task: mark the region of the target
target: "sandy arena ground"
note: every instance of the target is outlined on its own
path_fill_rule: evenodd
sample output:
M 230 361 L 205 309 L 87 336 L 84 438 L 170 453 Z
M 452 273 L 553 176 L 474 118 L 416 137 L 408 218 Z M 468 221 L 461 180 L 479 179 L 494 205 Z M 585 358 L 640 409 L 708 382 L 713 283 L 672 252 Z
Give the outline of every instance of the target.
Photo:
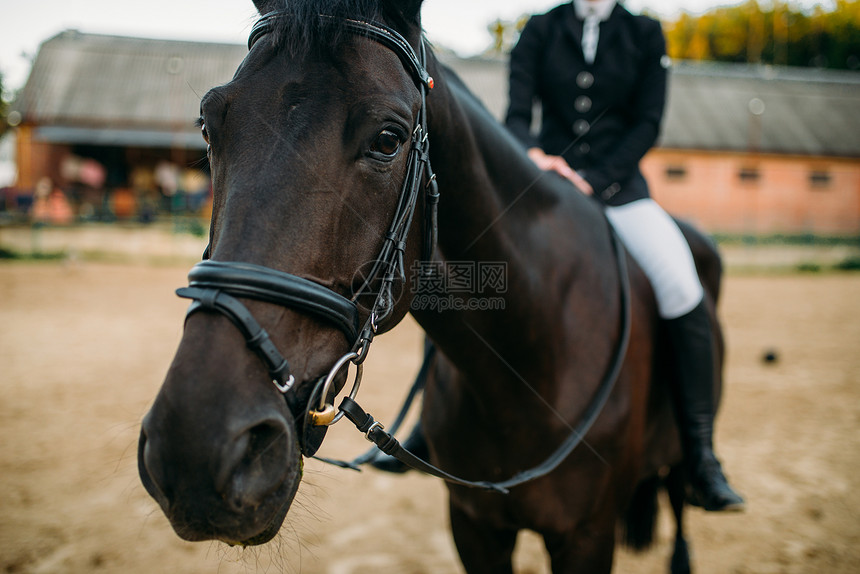
M 173 296 L 174 288 L 184 285 L 188 265 L 150 266 L 79 263 L 0 263 L 0 571 L 10 573 L 233 573 L 237 572 L 446 574 L 461 572 L 446 524 L 445 488 L 439 481 L 411 473 L 404 477 L 339 470 L 311 460 L 295 505 L 279 537 L 263 548 L 241 550 L 214 543 L 181 542 L 138 481 L 136 466 L 138 423 L 156 394 L 180 336 L 186 302 Z M 729 473 L 750 504 L 746 515 L 719 516 L 692 510 L 687 515 L 697 571 L 702 574 L 860 573 L 860 274 L 729 276 L 720 313 L 727 327 L 729 353 L 726 400 L 719 422 L 718 446 Z M 362 405 L 383 420 L 391 419 L 418 365 L 421 333 L 410 321 L 375 343 L 362 386 Z M 671 524 L 664 512 L 657 546 L 643 556 L 618 551 L 616 573 L 665 573 L 671 542 Z M 341 424 L 328 435 L 322 454 L 348 457 L 363 451 L 367 443 L 354 430 Z M 525 534 L 517 550 L 517 572 L 524 574 L 548 573 L 543 550 L 534 536 Z M 766 366 L 759 358 L 768 347 L 778 350 L 779 362 Z

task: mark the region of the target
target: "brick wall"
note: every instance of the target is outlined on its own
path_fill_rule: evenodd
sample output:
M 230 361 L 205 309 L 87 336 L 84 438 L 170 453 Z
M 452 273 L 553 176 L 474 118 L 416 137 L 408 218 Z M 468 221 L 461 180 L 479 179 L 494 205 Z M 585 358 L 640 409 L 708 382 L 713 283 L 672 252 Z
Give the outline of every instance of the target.
M 860 235 L 860 160 L 843 159 L 679 150 L 658 148 L 651 151 L 642 162 L 642 169 L 650 184 L 654 198 L 671 213 L 691 221 L 710 232 L 753 234 L 791 234 L 812 233 L 824 235 Z

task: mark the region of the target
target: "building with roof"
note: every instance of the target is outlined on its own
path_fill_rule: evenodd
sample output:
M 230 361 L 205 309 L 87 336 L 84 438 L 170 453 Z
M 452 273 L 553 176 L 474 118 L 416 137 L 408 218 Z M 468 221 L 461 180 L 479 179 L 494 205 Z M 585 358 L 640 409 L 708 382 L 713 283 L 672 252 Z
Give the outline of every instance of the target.
M 145 39 L 82 33 L 69 29 L 45 41 L 40 47 L 27 82 L 12 108 L 17 124 L 17 189 L 30 193 L 47 180 L 67 191 L 78 210 L 123 217 L 138 214 L 145 204 L 155 211 L 208 190 L 208 176 L 204 175 L 206 145 L 194 123 L 199 113 L 200 97 L 211 87 L 229 81 L 247 51 L 241 45 Z
M 654 196 L 673 213 L 694 220 L 706 229 L 729 233 L 755 234 L 806 233 L 860 236 L 860 113 L 860 73 L 810 69 L 704 63 L 682 63 L 675 66 L 670 80 L 669 99 L 660 142 L 643 161 L 643 169 L 653 188 Z
M 654 195 L 671 213 L 692 220 L 711 232 L 755 234 L 798 233 L 860 235 L 860 113 L 860 73 L 713 63 L 680 63 L 674 65 L 670 77 L 668 103 L 659 144 L 642 161 Z M 192 122 L 198 114 L 200 97 L 211 87 L 228 81 L 246 53 L 245 46 L 118 37 L 66 31 L 43 42 L 26 85 L 13 108 L 19 115 L 17 156 L 19 189 L 30 190 L 46 177 L 62 186 L 74 184 L 86 190 L 97 184 L 113 193 L 129 193 L 135 210 L 147 194 L 173 195 L 194 180 L 187 173 L 205 167 L 205 144 Z M 507 59 L 503 57 L 461 58 L 439 51 L 440 58 L 454 69 L 500 120 L 507 106 Z M 97 177 L 92 161 L 104 168 L 103 178 Z
M 671 213 L 695 223 L 709 231 L 731 234 L 816 234 L 860 236 L 860 112 L 860 73 L 854 72 L 739 64 L 676 62 L 671 69 L 667 107 L 659 141 L 642 161 L 642 169 L 651 186 L 652 195 Z M 507 104 L 507 58 L 476 58 L 465 60 L 442 56 L 458 72 L 499 120 L 503 118 Z

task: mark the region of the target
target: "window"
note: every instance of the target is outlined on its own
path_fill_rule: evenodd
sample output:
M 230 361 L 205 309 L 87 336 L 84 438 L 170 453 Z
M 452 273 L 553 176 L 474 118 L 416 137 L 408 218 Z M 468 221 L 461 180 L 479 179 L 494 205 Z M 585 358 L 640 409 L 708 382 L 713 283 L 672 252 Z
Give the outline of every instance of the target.
M 673 164 L 667 166 L 665 170 L 665 176 L 668 181 L 681 181 L 685 179 L 687 175 L 687 168 L 682 165 Z
M 822 189 L 830 187 L 832 178 L 830 172 L 824 169 L 813 169 L 809 175 L 809 183 L 811 188 L 816 189 Z
M 760 172 L 758 168 L 753 166 L 746 166 L 740 168 L 738 175 L 739 178 L 742 183 L 754 184 L 759 182 L 761 176 Z

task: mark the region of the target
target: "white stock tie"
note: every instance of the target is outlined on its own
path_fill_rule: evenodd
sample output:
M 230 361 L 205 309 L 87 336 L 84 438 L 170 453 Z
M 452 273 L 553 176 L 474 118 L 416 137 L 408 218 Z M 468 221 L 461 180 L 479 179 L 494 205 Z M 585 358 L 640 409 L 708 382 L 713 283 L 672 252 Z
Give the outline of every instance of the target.
M 599 28 L 600 20 L 599 16 L 592 12 L 585 18 L 584 22 L 582 42 L 582 48 L 586 63 L 591 64 L 594 62 L 599 38 Z

